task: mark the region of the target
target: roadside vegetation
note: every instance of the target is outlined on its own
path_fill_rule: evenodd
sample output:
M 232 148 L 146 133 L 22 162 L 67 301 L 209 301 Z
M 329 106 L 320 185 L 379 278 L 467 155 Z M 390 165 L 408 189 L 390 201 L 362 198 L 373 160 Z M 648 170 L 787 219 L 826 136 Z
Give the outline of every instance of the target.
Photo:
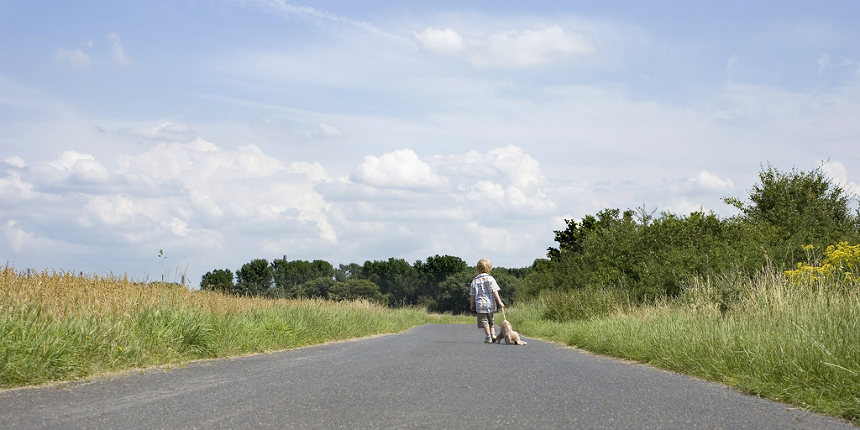
M 549 292 L 506 314 L 521 333 L 603 354 L 632 360 L 726 384 L 741 391 L 858 422 L 860 417 L 860 286 L 857 282 L 825 278 L 796 281 L 780 272 L 765 271 L 751 278 L 741 275 L 705 279 L 697 278 L 684 285 L 679 296 L 640 303 L 620 292 L 611 290 L 580 291 L 572 294 Z M 735 296 L 726 308 L 725 295 Z
M 849 204 L 857 200 L 816 170 L 781 172 L 769 166 L 761 171 L 747 203 L 731 196 L 724 201 L 740 209 L 741 215 L 724 219 L 700 212 L 685 216 L 663 213 L 656 217 L 642 209 L 634 211 L 605 210 L 581 220 L 567 220 L 567 229 L 555 232 L 559 248 L 549 248 L 548 259 L 536 261 L 534 270 L 524 278 L 518 292 L 519 306 L 507 315 L 522 333 L 608 355 L 629 359 L 723 383 L 742 391 L 860 422 L 860 244 L 860 213 Z
M 457 322 L 465 318 L 426 313 L 424 309 L 407 307 L 392 309 L 364 300 L 334 302 L 317 299 L 272 299 L 257 297 L 237 297 L 210 291 L 194 291 L 177 284 L 135 282 L 125 277 L 54 273 L 19 272 L 7 264 L 0 272 L 0 386 L 9 387 L 80 378 L 100 373 L 132 368 L 181 363 L 196 359 L 222 357 L 292 348 L 376 334 L 399 332 L 419 324 Z

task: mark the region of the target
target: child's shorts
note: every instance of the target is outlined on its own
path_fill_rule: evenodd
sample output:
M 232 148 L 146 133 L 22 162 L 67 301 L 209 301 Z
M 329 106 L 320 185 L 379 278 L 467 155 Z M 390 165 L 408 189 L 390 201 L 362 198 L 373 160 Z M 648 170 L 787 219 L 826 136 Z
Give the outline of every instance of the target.
M 488 313 L 477 313 L 477 328 L 494 327 L 493 318 L 493 313 L 492 312 Z

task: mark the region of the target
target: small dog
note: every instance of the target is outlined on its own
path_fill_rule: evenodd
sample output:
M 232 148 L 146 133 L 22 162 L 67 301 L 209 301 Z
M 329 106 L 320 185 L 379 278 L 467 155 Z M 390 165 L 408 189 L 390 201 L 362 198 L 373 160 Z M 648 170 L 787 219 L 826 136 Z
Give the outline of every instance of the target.
M 510 323 L 505 319 L 502 323 L 500 332 L 498 336 L 493 339 L 493 342 L 497 342 L 501 343 L 501 340 L 504 338 L 506 345 L 526 345 L 527 343 L 521 339 L 517 332 L 513 331 Z

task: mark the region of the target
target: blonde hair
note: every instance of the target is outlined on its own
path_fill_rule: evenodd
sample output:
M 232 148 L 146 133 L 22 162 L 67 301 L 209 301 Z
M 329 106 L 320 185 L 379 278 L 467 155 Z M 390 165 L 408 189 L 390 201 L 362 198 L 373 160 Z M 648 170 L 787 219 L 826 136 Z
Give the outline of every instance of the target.
M 487 273 L 487 274 L 491 271 L 492 267 L 492 266 L 491 262 L 487 259 L 481 259 L 477 264 L 477 269 L 478 273 Z

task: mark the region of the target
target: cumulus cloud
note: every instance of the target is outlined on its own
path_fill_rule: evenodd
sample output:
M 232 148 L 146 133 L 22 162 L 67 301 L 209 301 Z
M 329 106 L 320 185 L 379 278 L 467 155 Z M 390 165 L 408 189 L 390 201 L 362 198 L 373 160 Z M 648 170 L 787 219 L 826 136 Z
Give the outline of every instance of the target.
M 413 37 L 422 48 L 434 52 L 452 55 L 461 55 L 478 68 L 489 69 L 523 68 L 541 66 L 567 58 L 590 55 L 597 52 L 597 46 L 594 40 L 585 34 L 569 31 L 557 25 L 532 30 L 524 29 L 500 32 L 482 36 L 462 36 L 451 28 L 439 29 L 429 27 L 419 32 L 413 31 Z
M 661 205 L 660 210 L 666 212 L 684 216 L 694 212 L 705 211 L 705 210 L 701 204 L 689 201 L 687 198 L 682 197 L 673 199 L 667 204 Z
M 858 182 L 850 181 L 848 177 L 848 172 L 843 163 L 830 161 L 828 162 L 822 162 L 821 168 L 825 175 L 841 187 L 848 193 L 856 196 L 860 196 L 860 185 Z
M 351 176 L 353 181 L 381 188 L 419 189 L 444 187 L 448 185 L 448 179 L 436 174 L 428 164 L 420 159 L 415 152 L 409 149 L 401 149 L 378 157 L 370 155 L 365 157 L 363 163 L 356 167 Z
M 706 171 L 701 171 L 696 177 L 688 179 L 688 182 L 695 188 L 709 191 L 720 192 L 728 192 L 734 190 L 734 182 L 730 179 L 723 179 Z
M 90 56 L 79 49 L 71 50 L 63 48 L 59 48 L 52 59 L 56 62 L 66 63 L 73 68 L 78 69 L 86 69 L 91 65 L 92 61 Z
M 473 202 L 491 205 L 496 210 L 512 210 L 521 214 L 531 213 L 535 214 L 552 212 L 556 209 L 556 205 L 543 190 L 544 180 L 541 174 L 540 163 L 519 147 L 512 145 L 507 145 L 484 152 L 472 151 L 465 154 L 430 158 L 434 168 L 455 182 L 463 197 Z
M 262 152 L 258 147 L 251 144 L 229 152 L 199 137 L 187 143 L 160 143 L 143 152 L 118 157 L 116 170 L 110 170 L 92 155 L 67 150 L 56 159 L 21 167 L 0 178 L 0 191 L 5 199 L 27 201 L 30 206 L 39 208 L 39 221 L 51 223 L 73 223 L 77 230 L 90 231 L 92 235 L 117 244 L 151 245 L 181 240 L 186 246 L 221 247 L 227 245 L 218 241 L 223 232 L 243 231 L 250 236 L 264 234 L 268 238 L 292 234 L 295 224 L 312 226 L 301 234 L 329 243 L 337 243 L 337 234 L 328 219 L 328 205 L 314 189 L 315 184 L 331 179 L 319 163 L 295 162 L 289 165 Z M 7 245 L 15 252 L 49 246 L 54 238 L 41 240 L 39 234 L 23 231 L 16 223 L 6 225 Z M 5 216 L 13 214 L 5 209 Z
M 519 245 L 518 241 L 514 239 L 515 235 L 503 228 L 497 227 L 488 227 L 480 225 L 474 221 L 467 224 L 467 229 L 483 248 L 495 250 L 497 252 L 509 252 L 513 250 Z
M 541 256 L 547 245 L 542 240 L 541 230 L 548 230 L 547 225 L 557 209 L 555 203 L 543 190 L 546 182 L 541 173 L 539 163 L 520 147 L 508 145 L 484 151 L 473 151 L 450 155 L 432 155 L 421 158 L 412 150 L 406 149 L 377 156 L 367 156 L 353 171 L 351 177 L 324 183 L 317 188 L 333 208 L 333 219 L 345 236 L 344 243 L 361 243 L 361 252 L 371 256 L 377 246 L 415 254 L 447 253 L 470 258 L 487 255 L 506 256 L 519 254 L 524 249 L 532 249 Z

